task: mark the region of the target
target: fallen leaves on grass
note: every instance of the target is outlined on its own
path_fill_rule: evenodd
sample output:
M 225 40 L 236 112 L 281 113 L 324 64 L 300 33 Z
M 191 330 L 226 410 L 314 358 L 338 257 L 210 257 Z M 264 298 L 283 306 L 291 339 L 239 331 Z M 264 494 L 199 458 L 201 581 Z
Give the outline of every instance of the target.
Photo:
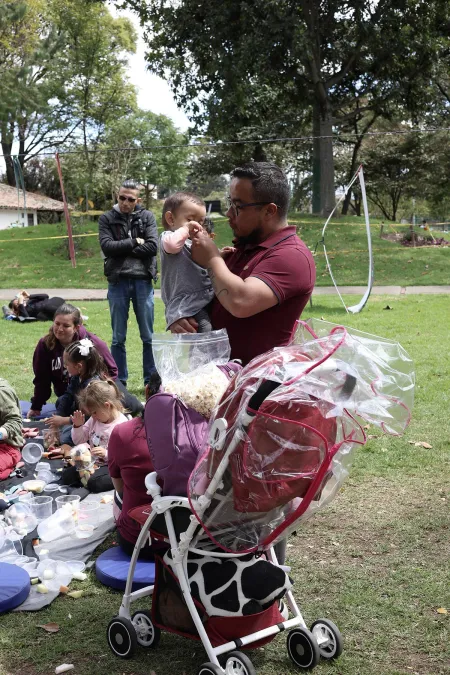
M 53 633 L 59 632 L 60 628 L 58 624 L 51 622 L 53 623 L 49 623 L 41 625 L 37 625 L 37 627 L 44 629 L 46 632 Z
M 448 610 L 445 608 L 441 607 L 436 610 L 439 614 L 447 615 L 448 614 Z
M 428 443 L 429 442 L 419 441 L 409 441 L 408 440 L 409 444 L 416 446 L 414 447 L 421 447 L 427 449 L 432 449 L 433 446 Z

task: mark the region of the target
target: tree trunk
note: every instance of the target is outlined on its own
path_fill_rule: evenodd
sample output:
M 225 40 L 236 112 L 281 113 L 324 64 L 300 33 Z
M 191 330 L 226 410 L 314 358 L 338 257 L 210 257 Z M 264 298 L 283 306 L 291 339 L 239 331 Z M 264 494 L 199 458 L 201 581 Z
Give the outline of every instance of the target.
M 330 215 L 335 206 L 334 162 L 333 153 L 332 124 L 332 119 L 331 112 L 327 107 L 325 111 L 321 110 L 320 121 L 320 183 L 321 205 L 321 214 L 326 217 Z
M 261 143 L 257 142 L 254 147 L 254 161 L 257 162 L 267 162 L 267 156 Z
M 320 110 L 318 102 L 315 101 L 313 107 L 313 142 L 312 165 L 312 213 L 319 215 L 321 214 L 321 177 L 320 154 Z
M 7 184 L 15 188 L 16 184 L 12 156 L 11 156 L 13 140 L 8 133 L 7 129 L 6 125 L 2 125 L 1 132 L 1 140 L 2 152 L 4 156 L 4 160 L 6 167 Z

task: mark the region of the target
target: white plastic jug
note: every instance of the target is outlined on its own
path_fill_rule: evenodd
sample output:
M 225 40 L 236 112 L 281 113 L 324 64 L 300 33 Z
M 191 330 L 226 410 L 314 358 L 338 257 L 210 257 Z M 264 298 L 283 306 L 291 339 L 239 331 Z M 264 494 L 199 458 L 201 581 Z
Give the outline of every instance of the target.
M 40 522 L 38 526 L 38 537 L 44 541 L 49 542 L 62 537 L 66 536 L 74 531 L 75 527 L 75 521 L 73 517 L 71 509 L 63 508 L 59 509 L 48 518 Z

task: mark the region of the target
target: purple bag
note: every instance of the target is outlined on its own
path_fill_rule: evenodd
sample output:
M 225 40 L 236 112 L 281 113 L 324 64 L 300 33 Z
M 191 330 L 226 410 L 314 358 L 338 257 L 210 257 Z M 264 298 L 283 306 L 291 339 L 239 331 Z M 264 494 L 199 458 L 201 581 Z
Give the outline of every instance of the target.
M 187 496 L 187 483 L 207 434 L 208 422 L 201 414 L 184 404 L 177 396 L 168 393 L 160 392 L 150 397 L 146 404 L 144 414 L 144 423 L 148 446 L 154 469 L 163 482 L 162 495 L 167 496 Z M 218 366 L 231 380 L 243 366 L 232 361 L 222 366 Z
M 158 475 L 163 481 L 162 495 L 187 496 L 187 483 L 206 435 L 208 426 L 208 421 L 196 411 L 188 407 L 175 395 L 163 393 L 157 393 L 147 401 L 144 414 L 144 423 L 148 445 L 154 468 Z

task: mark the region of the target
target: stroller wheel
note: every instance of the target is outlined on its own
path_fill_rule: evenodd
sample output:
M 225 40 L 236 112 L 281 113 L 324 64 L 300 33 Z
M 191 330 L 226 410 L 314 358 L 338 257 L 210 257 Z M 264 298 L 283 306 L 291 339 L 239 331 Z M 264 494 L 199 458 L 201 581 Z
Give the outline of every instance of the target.
M 226 675 L 256 675 L 255 669 L 249 658 L 243 653 L 239 651 L 231 651 L 227 656 L 225 670 Z
M 131 658 L 135 653 L 137 646 L 137 639 L 134 627 L 131 621 L 125 618 L 120 617 L 116 617 L 110 621 L 107 631 L 107 638 L 109 646 L 116 656 L 125 659 Z
M 218 666 L 210 662 L 207 662 L 202 665 L 198 671 L 197 675 L 223 675 L 223 670 Z
M 161 633 L 160 629 L 153 625 L 151 617 L 151 612 L 143 610 L 134 613 L 131 620 L 135 629 L 138 644 L 144 647 L 155 649 L 159 644 Z
M 335 624 L 331 621 L 327 619 L 317 619 L 311 626 L 311 631 L 318 642 L 320 655 L 323 659 L 336 659 L 341 655 L 343 648 L 343 641 L 341 633 Z
M 315 637 L 310 631 L 304 628 L 299 627 L 290 631 L 287 636 L 287 649 L 289 656 L 297 667 L 304 670 L 311 670 L 320 662 L 320 651 Z

